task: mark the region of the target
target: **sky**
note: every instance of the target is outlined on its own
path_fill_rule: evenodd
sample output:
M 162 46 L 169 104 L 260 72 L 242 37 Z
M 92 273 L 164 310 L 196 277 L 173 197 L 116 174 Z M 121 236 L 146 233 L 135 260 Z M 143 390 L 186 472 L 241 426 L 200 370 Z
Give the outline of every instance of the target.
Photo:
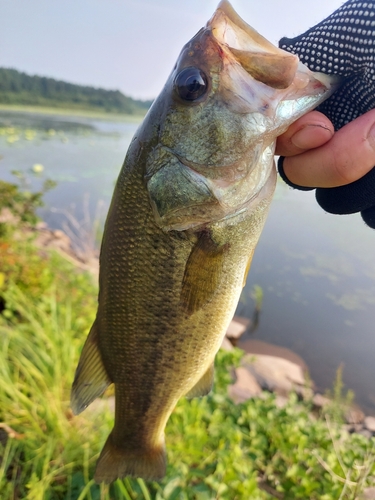
M 218 1 L 208 0 L 0 0 L 0 67 L 14 68 L 27 73 L 50 77 L 75 83 L 110 89 L 117 89 L 134 98 L 149 99 L 157 96 L 164 84 L 183 46 L 208 21 L 215 9 Z M 344 2 L 339 0 L 232 0 L 232 5 L 246 22 L 275 44 L 283 36 L 293 37 L 300 34 L 330 14 Z

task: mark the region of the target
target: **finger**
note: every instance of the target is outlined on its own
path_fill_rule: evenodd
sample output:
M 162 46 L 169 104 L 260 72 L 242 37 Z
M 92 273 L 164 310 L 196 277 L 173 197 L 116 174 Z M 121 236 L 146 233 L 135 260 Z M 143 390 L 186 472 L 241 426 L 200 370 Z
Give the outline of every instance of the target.
M 307 150 L 321 146 L 331 139 L 334 133 L 334 129 L 333 125 L 325 115 L 317 111 L 312 111 L 302 117 L 291 125 L 285 133 L 278 137 L 275 154 L 282 156 L 293 156 L 301 153 Z
M 295 156 L 285 158 L 283 166 L 286 177 L 294 184 L 307 187 L 336 187 L 348 184 L 362 177 L 375 166 L 375 110 L 371 110 L 342 128 L 334 134 L 333 138 L 322 146 Z

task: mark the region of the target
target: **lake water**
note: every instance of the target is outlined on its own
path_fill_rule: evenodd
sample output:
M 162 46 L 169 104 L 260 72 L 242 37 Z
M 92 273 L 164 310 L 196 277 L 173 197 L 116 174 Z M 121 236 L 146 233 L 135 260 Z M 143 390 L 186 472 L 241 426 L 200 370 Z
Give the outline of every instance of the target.
M 375 414 L 375 231 L 366 227 L 359 216 L 334 216 L 324 213 L 315 202 L 314 193 L 292 191 L 280 181 L 265 228 L 255 254 L 251 270 L 237 312 L 241 316 L 252 317 L 254 310 L 253 288 L 256 283 L 263 289 L 264 294 L 259 323 L 255 331 L 246 336 L 292 349 L 306 361 L 312 378 L 320 390 L 331 389 L 338 366 L 343 363 L 343 376 L 346 387 L 355 391 L 357 403 L 369 413 Z M 96 217 L 99 207 L 103 212 L 107 210 L 115 181 L 137 124 L 76 117 L 0 112 L 0 127 L 13 127 L 0 137 L 0 176 L 2 180 L 14 181 L 11 171 L 18 170 L 28 174 L 32 187 L 37 189 L 45 177 L 58 181 L 57 187 L 45 195 L 46 206 L 40 213 L 51 227 L 61 228 L 67 217 L 59 212 L 68 210 L 79 220 Z M 36 163 L 45 167 L 41 176 L 31 175 L 30 170 Z

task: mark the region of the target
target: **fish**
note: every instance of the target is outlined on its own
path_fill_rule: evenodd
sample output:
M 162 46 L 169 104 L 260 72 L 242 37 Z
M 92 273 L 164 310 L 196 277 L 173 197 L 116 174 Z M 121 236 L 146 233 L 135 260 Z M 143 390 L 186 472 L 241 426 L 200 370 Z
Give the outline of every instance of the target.
M 94 477 L 95 481 L 107 483 L 126 476 L 140 477 L 149 480 L 161 480 L 166 472 L 165 426 L 180 397 L 194 398 L 208 394 L 213 386 L 215 357 L 234 313 L 249 270 L 255 247 L 265 222 L 276 184 L 274 153 L 276 137 L 285 131 L 292 122 L 315 107 L 334 91 L 336 83 L 326 75 L 309 71 L 296 56 L 277 48 L 242 20 L 227 0 L 222 0 L 209 21 L 183 48 L 163 89 L 154 102 L 131 142 L 115 187 L 105 226 L 101 248 L 98 305 L 97 314 L 81 353 L 72 387 L 71 408 L 77 415 L 114 383 L 115 401 L 114 426 L 99 456 Z

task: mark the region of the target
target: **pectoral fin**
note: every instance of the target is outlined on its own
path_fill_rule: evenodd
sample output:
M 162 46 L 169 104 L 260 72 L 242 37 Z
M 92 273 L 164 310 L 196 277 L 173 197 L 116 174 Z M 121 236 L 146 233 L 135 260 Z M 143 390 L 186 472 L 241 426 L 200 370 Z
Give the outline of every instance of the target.
M 214 363 L 212 363 L 208 369 L 202 377 L 192 389 L 186 394 L 186 398 L 190 399 L 196 397 L 200 397 L 208 394 L 212 390 L 214 379 Z
M 182 306 L 191 314 L 195 312 L 201 308 L 212 299 L 222 278 L 223 266 L 226 252 L 230 246 L 227 244 L 219 246 L 212 240 L 208 232 L 204 232 L 199 235 L 198 240 L 191 252 L 186 264 L 180 297 Z
M 71 408 L 76 415 L 82 412 L 93 400 L 102 395 L 105 390 L 112 382 L 109 377 L 104 366 L 98 346 L 98 339 L 96 322 L 94 322 L 84 345 L 75 375 L 71 393 Z

